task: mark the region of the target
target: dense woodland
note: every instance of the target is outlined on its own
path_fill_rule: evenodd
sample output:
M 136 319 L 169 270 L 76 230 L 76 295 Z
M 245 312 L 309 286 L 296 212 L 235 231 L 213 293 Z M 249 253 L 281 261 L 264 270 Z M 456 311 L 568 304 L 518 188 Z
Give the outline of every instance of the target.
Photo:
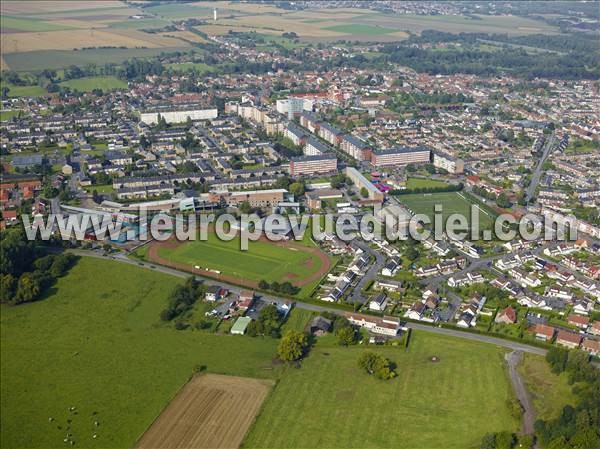
M 78 257 L 68 253 L 49 252 L 50 246 L 42 245 L 37 241 L 31 241 L 27 239 L 24 229 L 20 226 L 0 231 L 0 280 L 1 302 L 15 304 L 34 301 L 42 298 L 44 293 L 54 282 L 57 278 L 65 275 Z

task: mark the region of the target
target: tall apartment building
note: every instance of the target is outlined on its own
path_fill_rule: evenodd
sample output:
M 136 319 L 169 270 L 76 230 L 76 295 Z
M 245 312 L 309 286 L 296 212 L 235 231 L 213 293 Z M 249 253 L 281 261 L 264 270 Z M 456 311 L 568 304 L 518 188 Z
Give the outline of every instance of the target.
M 371 163 L 376 167 L 413 164 L 424 163 L 428 163 L 430 160 L 430 150 L 425 147 L 420 147 L 412 148 L 404 147 L 402 148 L 398 148 L 387 150 L 373 151 L 371 155 Z
M 336 128 L 324 122 L 323 121 L 320 125 L 318 133 L 319 137 L 325 140 L 332 145 L 336 146 L 340 144 L 342 137 L 344 133 Z
M 290 159 L 290 175 L 293 177 L 306 175 L 321 174 L 333 172 L 337 170 L 337 158 L 332 154 L 321 154 L 323 155 L 305 156 L 293 158 Z
M 315 115 L 311 113 L 307 112 L 303 112 L 300 116 L 300 125 L 306 128 L 312 133 L 317 133 L 320 127 L 320 124 Z
M 295 145 L 304 145 L 307 141 L 309 136 L 308 133 L 294 123 L 289 122 L 284 133 L 285 137 L 289 138 Z
M 167 123 L 181 123 L 186 122 L 189 117 L 192 120 L 207 120 L 217 118 L 218 114 L 217 108 L 204 108 L 198 105 L 183 105 L 180 107 L 175 109 L 171 107 L 158 108 L 152 111 L 146 111 L 140 112 L 140 118 L 141 122 L 151 125 L 158 123 L 159 116 L 163 117 Z
M 340 149 L 355 159 L 361 161 L 366 160 L 370 160 L 371 156 L 371 150 L 368 144 L 360 139 L 350 134 L 346 134 L 341 138 L 340 145 Z
M 307 156 L 315 156 L 324 154 L 330 152 L 331 149 L 325 144 L 313 136 L 309 136 L 306 142 L 304 149 L 304 154 Z

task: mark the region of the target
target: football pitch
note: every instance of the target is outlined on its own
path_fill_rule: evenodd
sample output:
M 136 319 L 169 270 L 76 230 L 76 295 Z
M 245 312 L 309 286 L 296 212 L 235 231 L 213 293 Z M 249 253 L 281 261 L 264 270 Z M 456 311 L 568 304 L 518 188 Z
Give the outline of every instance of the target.
M 328 256 L 314 245 L 295 242 L 273 242 L 262 240 L 249 242 L 248 250 L 241 250 L 239 236 L 229 241 L 220 240 L 215 234 L 209 233 L 207 241 L 193 241 L 182 243 L 172 241 L 152 244 L 150 248 L 150 258 L 158 263 L 163 263 L 200 274 L 251 287 L 255 287 L 261 279 L 270 283 L 277 282 L 288 282 L 299 287 L 311 286 L 328 272 L 330 265 Z
M 495 216 L 492 212 L 476 203 L 472 202 L 463 192 L 445 192 L 441 193 L 408 194 L 395 197 L 415 214 L 424 214 L 428 216 L 433 224 L 434 220 L 435 205 L 438 204 L 442 206 L 442 218 L 444 225 L 451 214 L 459 214 L 465 216 L 470 228 L 471 226 L 471 205 L 474 204 L 478 213 L 479 221 L 479 229 L 493 229 Z

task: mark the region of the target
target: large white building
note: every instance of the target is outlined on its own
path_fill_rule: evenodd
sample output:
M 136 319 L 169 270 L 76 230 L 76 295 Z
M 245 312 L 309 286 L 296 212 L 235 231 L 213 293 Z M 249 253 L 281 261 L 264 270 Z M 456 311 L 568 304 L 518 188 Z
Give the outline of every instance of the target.
M 452 156 L 443 153 L 433 152 L 433 165 L 437 168 L 445 169 L 448 173 L 455 174 L 462 174 L 464 171 L 464 161 L 461 159 L 452 157 Z
M 163 117 L 167 123 L 181 123 L 186 122 L 189 117 L 192 120 L 208 120 L 217 118 L 218 114 L 217 108 L 203 109 L 199 108 L 173 109 L 165 109 L 164 110 L 146 111 L 140 113 L 140 120 L 146 124 L 153 125 L 158 123 L 159 115 Z
M 286 99 L 281 99 L 276 101 L 276 110 L 281 114 L 287 114 L 291 120 L 294 116 L 299 115 L 304 111 L 312 111 L 314 103 L 311 99 L 306 99 L 293 97 L 289 97 Z

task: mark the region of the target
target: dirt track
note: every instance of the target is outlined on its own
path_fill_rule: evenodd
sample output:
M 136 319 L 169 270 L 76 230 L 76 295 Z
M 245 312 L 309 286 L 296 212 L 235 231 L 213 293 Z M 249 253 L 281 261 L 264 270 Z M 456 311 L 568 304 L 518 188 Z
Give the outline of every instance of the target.
M 258 282 L 222 273 L 218 274 L 210 271 L 195 269 L 189 265 L 168 260 L 159 256 L 158 252 L 159 248 L 174 248 L 187 242 L 178 242 L 175 237 L 163 242 L 154 241 L 148 244 L 148 257 L 149 261 L 162 265 L 180 270 L 185 271 L 201 276 L 237 285 L 248 288 L 258 289 Z M 287 276 L 282 281 L 289 280 L 294 286 L 299 287 L 309 284 L 320 279 L 327 274 L 331 267 L 331 263 L 327 255 L 321 250 L 315 247 L 311 248 L 299 243 L 292 241 L 274 242 L 270 241 L 263 236 L 259 240 L 267 242 L 271 244 L 295 249 L 312 254 L 320 260 L 320 269 L 308 276 L 298 279 L 294 279 L 293 276 Z
M 273 384 L 270 380 L 256 379 L 210 374 L 196 376 L 189 381 L 142 436 L 135 447 L 139 449 L 167 449 L 175 448 L 198 449 L 235 449 L 239 447 L 245 435 L 259 410 L 261 405 Z

